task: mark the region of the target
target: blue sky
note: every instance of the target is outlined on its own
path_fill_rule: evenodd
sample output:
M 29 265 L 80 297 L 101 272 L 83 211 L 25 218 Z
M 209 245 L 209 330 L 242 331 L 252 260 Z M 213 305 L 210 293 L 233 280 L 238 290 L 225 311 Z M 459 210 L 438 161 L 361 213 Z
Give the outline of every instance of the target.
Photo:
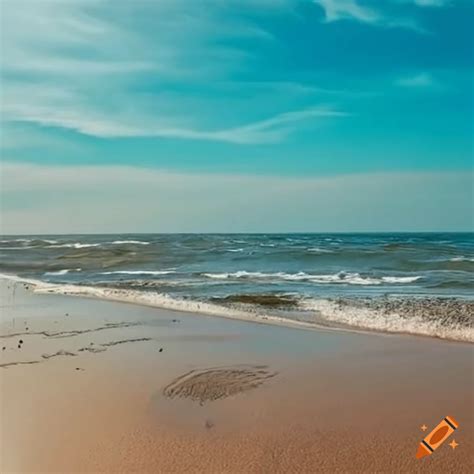
M 2 0 L 1 9 L 2 195 L 3 232 L 207 231 L 462 230 L 472 229 L 473 91 L 474 46 L 472 38 L 474 3 L 470 0 L 207 0 L 197 1 L 165 0 Z M 103 213 L 117 206 L 129 208 L 123 194 L 130 193 L 143 218 L 134 222 L 134 206 L 112 219 L 101 219 L 86 182 L 90 173 L 96 174 L 95 184 Z M 182 192 L 146 191 L 139 181 L 148 173 L 157 179 L 175 179 Z M 253 197 L 262 209 L 248 208 L 237 224 L 225 218 L 245 196 L 246 187 L 257 190 Z M 276 183 L 285 190 L 285 214 L 276 215 L 267 190 Z M 195 198 L 206 194 L 206 203 L 217 203 L 223 212 L 201 218 L 205 205 Z M 358 201 L 370 191 L 364 209 L 355 207 L 342 191 L 351 185 Z M 401 205 L 395 196 L 410 188 L 409 204 Z M 115 186 L 110 177 L 127 175 L 134 178 Z M 241 184 L 221 189 L 216 181 L 234 183 Z M 66 217 L 74 208 L 77 215 L 73 225 Z M 314 190 L 300 192 L 297 182 Z M 70 176 L 82 176 L 82 180 L 70 182 Z M 326 195 L 320 189 L 332 182 Z M 444 199 L 435 196 L 442 187 Z M 314 201 L 309 209 L 302 200 Z M 421 183 L 418 190 L 410 186 L 414 182 Z M 384 207 L 391 221 L 382 217 Z M 32 175 L 25 184 L 24 173 Z

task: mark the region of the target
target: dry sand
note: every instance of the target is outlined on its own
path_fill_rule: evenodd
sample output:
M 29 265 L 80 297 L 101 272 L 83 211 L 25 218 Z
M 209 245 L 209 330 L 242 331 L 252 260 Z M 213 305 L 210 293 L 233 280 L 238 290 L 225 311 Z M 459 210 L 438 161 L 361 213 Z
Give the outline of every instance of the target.
M 1 423 L 0 472 L 432 472 L 473 472 L 473 345 L 406 336 L 369 335 L 327 331 L 309 331 L 254 324 L 117 303 L 48 295 L 37 295 L 18 284 L 1 283 L 0 366 Z M 446 442 L 431 457 L 415 460 L 416 447 L 424 435 L 420 428 L 425 423 L 431 430 L 445 415 L 452 415 L 461 425 L 452 437 L 460 444 L 454 451 Z

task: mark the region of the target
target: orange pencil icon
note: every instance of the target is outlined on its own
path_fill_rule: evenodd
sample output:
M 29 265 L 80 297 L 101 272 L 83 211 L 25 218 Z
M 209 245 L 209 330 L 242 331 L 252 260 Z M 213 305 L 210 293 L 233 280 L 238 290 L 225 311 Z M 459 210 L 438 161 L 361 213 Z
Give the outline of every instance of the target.
M 455 419 L 450 416 L 446 416 L 420 443 L 416 454 L 416 458 L 419 459 L 423 458 L 424 456 L 431 455 L 453 432 L 457 429 L 459 425 Z

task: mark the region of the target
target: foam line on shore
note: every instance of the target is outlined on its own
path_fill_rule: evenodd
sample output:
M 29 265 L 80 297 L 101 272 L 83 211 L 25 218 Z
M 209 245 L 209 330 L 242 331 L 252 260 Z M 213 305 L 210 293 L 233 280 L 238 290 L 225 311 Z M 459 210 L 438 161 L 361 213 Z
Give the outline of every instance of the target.
M 0 274 L 0 278 L 4 278 L 33 285 L 35 293 L 56 294 L 94 298 L 154 307 L 171 310 L 222 317 L 260 323 L 312 329 L 346 330 L 359 332 L 376 331 L 384 333 L 401 333 L 433 337 L 466 342 L 474 342 L 474 328 L 457 324 L 447 325 L 435 320 L 427 320 L 419 316 L 404 317 L 400 314 L 394 313 L 384 314 L 369 308 L 364 308 L 347 305 L 341 306 L 337 302 L 325 299 L 310 299 L 302 300 L 299 304 L 301 310 L 315 313 L 314 321 L 304 321 L 266 314 L 257 308 L 247 308 L 229 307 L 206 302 L 173 298 L 167 294 L 125 289 L 108 288 L 67 284 L 58 284 L 46 283 L 41 281 Z M 334 327 L 326 327 L 327 322 Z

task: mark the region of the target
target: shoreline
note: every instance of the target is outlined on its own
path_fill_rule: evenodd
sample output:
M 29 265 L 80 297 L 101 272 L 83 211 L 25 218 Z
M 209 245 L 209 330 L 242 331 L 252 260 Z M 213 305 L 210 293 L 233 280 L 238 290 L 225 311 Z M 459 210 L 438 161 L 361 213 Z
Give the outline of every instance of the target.
M 245 321 L 257 324 L 272 325 L 305 330 L 328 331 L 340 331 L 361 334 L 398 335 L 437 339 L 450 342 L 470 344 L 474 343 L 474 327 L 471 325 L 458 330 L 457 338 L 452 334 L 445 334 L 449 329 L 441 327 L 438 322 L 423 322 L 419 320 L 410 321 L 411 331 L 401 328 L 407 323 L 397 313 L 387 314 L 390 319 L 391 329 L 385 328 L 378 322 L 372 322 L 373 327 L 361 324 L 358 318 L 360 314 L 353 315 L 354 308 L 346 304 L 352 298 L 343 298 L 332 300 L 322 298 L 307 305 L 307 310 L 317 313 L 329 308 L 338 315 L 336 319 L 327 318 L 328 310 L 325 318 L 316 319 L 312 322 L 255 312 L 249 309 L 221 306 L 214 303 L 176 299 L 164 294 L 133 290 L 118 289 L 96 286 L 51 283 L 2 273 L 0 279 L 33 286 L 36 294 L 52 294 L 132 304 L 178 312 L 189 312 L 200 315 L 217 317 L 227 319 Z M 367 305 L 364 309 L 375 315 L 381 310 L 374 311 Z M 470 334 L 466 334 L 466 330 L 470 330 Z M 418 298 L 410 298 L 414 301 Z M 455 298 L 443 298 L 446 300 Z

